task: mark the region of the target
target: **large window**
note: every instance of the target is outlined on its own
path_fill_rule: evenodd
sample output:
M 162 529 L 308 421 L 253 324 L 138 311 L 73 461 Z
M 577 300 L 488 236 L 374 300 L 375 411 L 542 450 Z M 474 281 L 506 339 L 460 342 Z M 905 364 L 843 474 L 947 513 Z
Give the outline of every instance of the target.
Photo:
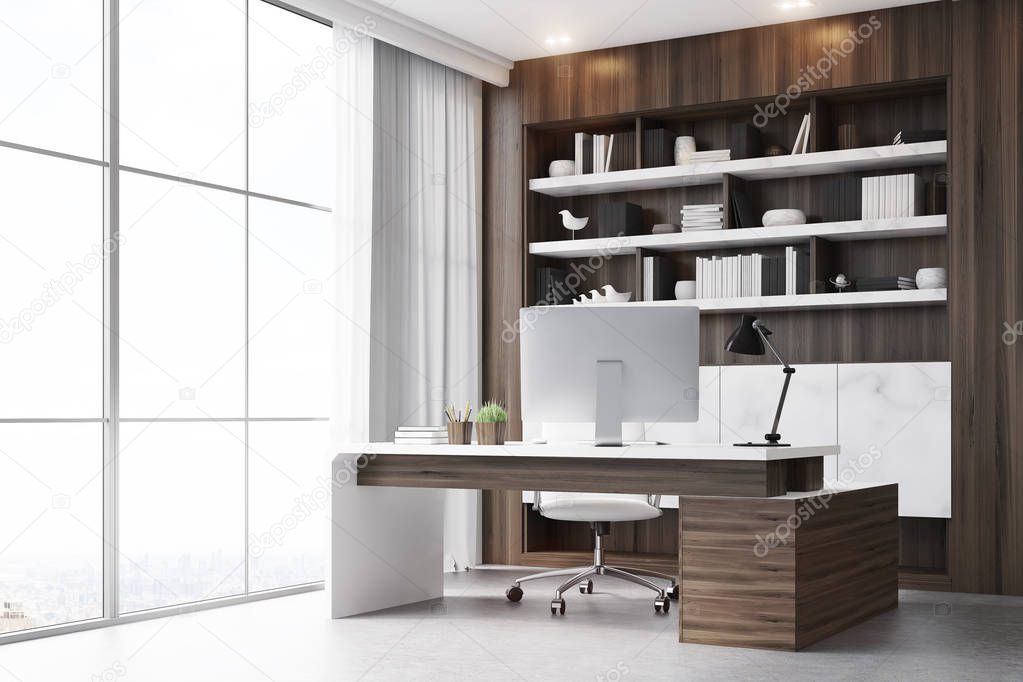
M 0 90 L 0 634 L 316 582 L 324 579 L 324 510 L 317 489 L 327 472 L 331 309 L 322 299 L 332 272 L 333 133 L 332 29 L 264 0 L 36 0 L 6 5 L 0 30 Z

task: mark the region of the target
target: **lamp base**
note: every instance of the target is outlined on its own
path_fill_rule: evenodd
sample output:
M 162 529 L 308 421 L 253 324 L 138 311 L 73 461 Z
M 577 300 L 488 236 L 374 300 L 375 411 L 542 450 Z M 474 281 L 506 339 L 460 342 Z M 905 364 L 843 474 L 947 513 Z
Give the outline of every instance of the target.
M 771 442 L 765 442 L 759 443 L 748 442 L 744 443 L 735 443 L 732 445 L 740 447 L 788 447 L 791 445 L 787 443 Z

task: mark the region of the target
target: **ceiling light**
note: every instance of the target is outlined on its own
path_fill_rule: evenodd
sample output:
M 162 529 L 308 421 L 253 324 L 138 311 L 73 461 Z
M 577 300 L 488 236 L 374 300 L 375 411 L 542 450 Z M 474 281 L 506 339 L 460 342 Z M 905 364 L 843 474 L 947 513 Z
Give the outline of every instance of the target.
M 571 39 L 570 36 L 566 35 L 561 35 L 559 39 L 560 44 L 565 44 L 569 43 Z
M 786 0 L 777 4 L 778 7 L 783 10 L 789 10 L 807 8 L 813 7 L 816 4 L 811 0 Z
M 564 34 L 558 36 L 548 36 L 545 40 L 546 45 L 553 48 L 559 45 L 564 45 L 568 44 L 571 40 L 571 36 Z

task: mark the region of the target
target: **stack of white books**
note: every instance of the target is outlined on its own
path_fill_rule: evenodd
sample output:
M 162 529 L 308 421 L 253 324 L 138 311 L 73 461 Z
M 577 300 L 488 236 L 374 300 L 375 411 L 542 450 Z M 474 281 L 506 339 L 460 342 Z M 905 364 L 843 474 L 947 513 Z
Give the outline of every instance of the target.
M 692 152 L 688 157 L 688 163 L 692 164 L 701 163 L 726 161 L 730 161 L 730 149 L 721 149 L 717 150 L 708 150 Z
M 681 211 L 681 222 L 683 231 L 723 229 L 723 204 L 701 204 L 699 205 L 684 205 Z
M 709 258 L 696 257 L 696 298 L 727 298 L 803 294 L 809 292 L 809 256 L 807 251 L 788 246 L 783 256 L 765 256 L 760 253 L 744 254 L 727 257 L 714 256 Z
M 418 445 L 429 444 L 448 444 L 448 432 L 446 426 L 401 426 L 396 431 L 394 437 L 395 444 L 414 444 Z
M 868 177 L 862 178 L 862 220 L 876 219 L 919 216 L 924 214 L 924 181 L 920 175 L 908 174 Z

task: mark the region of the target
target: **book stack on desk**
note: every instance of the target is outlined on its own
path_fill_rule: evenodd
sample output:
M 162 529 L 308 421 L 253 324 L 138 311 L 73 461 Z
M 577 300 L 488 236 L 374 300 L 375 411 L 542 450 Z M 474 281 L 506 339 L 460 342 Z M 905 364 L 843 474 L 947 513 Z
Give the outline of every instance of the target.
M 401 426 L 395 431 L 394 440 L 394 444 L 410 444 L 423 445 L 448 444 L 448 432 L 446 426 Z

